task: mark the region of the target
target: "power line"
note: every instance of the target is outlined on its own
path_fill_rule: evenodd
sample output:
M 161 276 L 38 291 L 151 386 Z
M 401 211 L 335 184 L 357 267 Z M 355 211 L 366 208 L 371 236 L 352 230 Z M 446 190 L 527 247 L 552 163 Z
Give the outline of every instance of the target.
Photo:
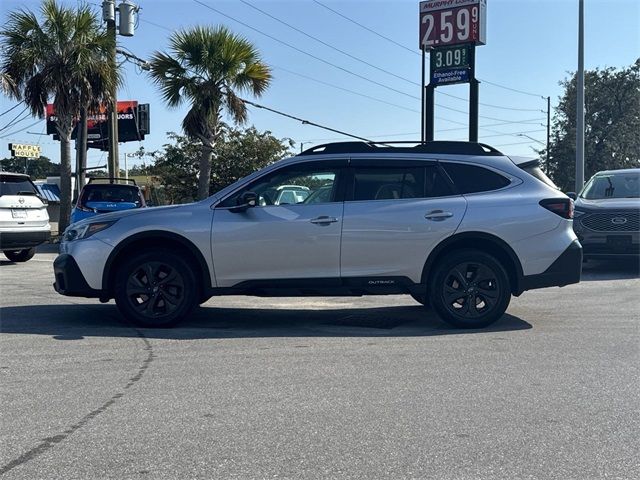
M 365 141 L 370 141 L 369 139 L 325 126 L 291 115 L 256 103 L 254 102 L 239 98 L 242 102 L 253 106 L 257 108 L 263 109 L 294 120 L 299 121 L 304 125 L 309 125 L 313 126 L 329 131 L 353 138 Z
M 339 16 L 378 36 L 403 49 L 411 52 L 419 56 L 421 54 L 414 50 L 391 39 L 345 15 L 331 8 L 317 0 L 312 1 Z M 522 94 L 545 99 L 547 97 L 536 93 L 534 93 L 516 89 L 482 79 L 477 79 L 490 85 L 512 91 Z
M 295 31 L 309 38 L 350 58 L 377 70 L 394 77 L 416 86 L 420 87 L 420 83 L 403 76 L 394 73 L 387 70 L 362 59 L 326 42 L 319 38 L 308 33 L 256 6 L 246 0 L 239 0 L 240 2 Z M 486 106 L 492 108 L 514 111 L 540 111 L 537 109 L 528 109 L 508 107 L 480 102 L 480 105 Z M 462 101 L 466 102 L 467 100 L 461 97 L 443 92 L 441 92 L 442 95 Z
M 510 87 L 509 87 L 493 82 L 487 80 L 479 79 L 481 82 L 494 86 L 508 90 L 518 93 L 535 97 L 539 97 L 545 100 L 546 100 L 547 96 L 544 96 L 539 94 L 528 92 Z
M 370 67 L 394 77 L 414 85 L 420 86 L 420 84 L 412 80 L 394 73 L 370 63 L 337 47 L 326 42 L 292 25 L 265 11 L 245 0 L 238 0 L 253 9 L 284 25 L 305 36 L 352 59 L 362 63 Z
M 383 35 L 376 31 L 348 17 L 326 5 L 317 0 L 312 0 L 317 4 L 328 10 L 352 23 L 353 23 L 383 39 L 397 46 L 414 54 L 419 55 L 416 51 L 399 43 L 392 39 Z
M 264 32 L 217 9 L 200 0 L 192 0 L 195 2 L 227 18 L 269 38 L 312 58 L 364 80 L 416 100 L 421 100 L 421 98 L 396 89 L 385 84 L 376 81 L 330 62 L 322 58 L 305 51 L 278 38 L 274 36 Z M 440 107 L 454 112 L 466 114 L 467 112 L 450 107 L 442 105 Z M 479 117 L 497 121 L 504 121 L 504 119 L 480 115 Z
M 217 9 L 199 0 L 193 0 L 194 2 L 252 30 L 301 53 L 340 70 L 364 80 L 415 100 L 421 100 L 421 98 L 396 89 L 385 84 L 373 80 L 344 68 L 303 50 L 280 39 L 274 36 L 264 32 Z M 511 122 L 498 118 L 480 115 L 481 118 L 508 123 L 520 123 L 518 122 Z M 443 108 L 458 113 L 467 114 L 467 112 L 443 105 L 440 106 Z M 447 119 L 443 120 L 462 125 L 464 124 Z M 165 28 L 147 21 L 146 22 L 163 29 Z M 448 94 L 445 95 L 460 99 L 460 97 L 456 97 Z M 333 86 L 336 88 L 347 90 L 340 87 Z M 302 76 L 303 74 L 291 73 Z
M 10 112 L 16 108 L 19 107 L 22 102 L 20 102 L 15 105 L 7 110 L 1 113 L 0 112 L 0 116 L 6 115 L 5 114 Z
M 351 94 L 359 96 L 382 103 L 399 108 L 405 110 L 417 113 L 422 113 L 418 110 L 407 107 L 390 102 L 365 94 L 352 90 L 315 78 L 296 72 L 290 70 L 279 66 L 271 65 L 272 68 L 286 72 L 290 74 L 298 76 L 306 79 L 312 81 L 337 89 L 347 92 Z
M 1 137 L 0 138 L 4 138 L 9 137 L 16 134 L 21 132 L 39 123 L 41 121 L 39 118 L 39 120 L 19 130 L 6 134 Z
M 403 109 L 419 113 L 418 110 L 413 109 L 396 104 L 368 95 L 357 92 L 296 72 L 277 66 L 272 67 L 300 77 L 356 95 Z M 203 3 L 198 0 L 193 0 L 197 3 L 230 19 L 294 49 L 328 64 L 335 66 L 333 64 L 310 54 L 290 45 L 289 44 L 229 16 L 208 5 Z M 330 130 L 343 135 L 353 136 L 355 138 L 360 138 L 347 133 L 307 121 L 276 110 L 261 106 L 257 104 L 245 101 L 245 103 L 277 113 L 302 122 L 304 124 L 309 124 Z M 480 116 L 487 119 L 499 121 L 499 125 L 518 123 L 527 123 L 538 120 L 508 121 L 493 117 Z M 507 133 L 480 127 L 484 130 L 490 131 L 503 136 L 512 136 L 516 134 L 512 133 Z M 461 122 L 445 118 L 438 117 L 440 120 L 452 123 L 466 126 L 466 123 Z M 446 106 L 440 106 L 443 108 L 460 113 L 466 114 L 467 112 Z M 421 98 L 400 92 L 417 100 Z M 160 28 L 165 28 L 151 22 L 147 22 Z M 345 69 L 336 66 L 337 68 L 353 73 Z M 136 60 L 143 61 L 145 60 L 136 57 Z M 248 2 L 243 2 L 250 6 Z
M 343 67 L 339 66 L 317 56 L 303 50 L 274 36 L 266 33 L 239 20 L 226 14 L 219 10 L 199 0 L 192 0 L 195 2 L 221 15 L 254 31 L 303 54 L 356 77 L 402 95 L 415 99 L 420 99 L 420 98 L 371 79 L 367 77 L 354 72 Z
M 20 122 L 25 119 L 30 115 L 29 113 L 19 120 L 15 120 L 19 117 L 30 107 L 26 106 L 25 107 L 25 108 L 2 128 L 0 128 L 0 131 L 7 130 L 5 129 L 9 128 L 15 124 Z

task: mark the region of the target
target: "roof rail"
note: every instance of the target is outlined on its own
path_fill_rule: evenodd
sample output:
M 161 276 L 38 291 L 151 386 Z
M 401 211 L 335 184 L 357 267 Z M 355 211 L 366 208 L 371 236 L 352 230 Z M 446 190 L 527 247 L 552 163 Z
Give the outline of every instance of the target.
M 318 145 L 302 152 L 297 156 L 303 156 L 321 154 L 352 153 L 426 153 L 449 154 L 494 156 L 499 155 L 504 155 L 500 151 L 488 145 L 482 143 L 458 141 L 432 141 L 428 142 L 414 141 L 392 141 L 358 142 L 353 141 L 349 142 L 338 142 Z M 399 143 L 401 146 L 394 146 Z M 405 145 L 415 145 L 413 146 L 404 146 Z
M 106 182 L 110 184 L 116 184 L 120 182 L 129 182 L 136 186 L 138 185 L 134 179 L 129 179 L 117 177 L 88 177 L 88 184 L 100 182 Z

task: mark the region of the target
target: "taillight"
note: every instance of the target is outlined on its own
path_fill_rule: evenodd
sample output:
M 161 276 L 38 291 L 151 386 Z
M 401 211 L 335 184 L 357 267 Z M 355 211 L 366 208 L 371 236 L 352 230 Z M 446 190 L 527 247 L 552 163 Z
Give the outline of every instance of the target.
M 550 211 L 566 219 L 572 219 L 574 215 L 574 203 L 572 199 L 568 198 L 561 198 L 559 199 L 546 199 L 539 202 L 540 205 Z

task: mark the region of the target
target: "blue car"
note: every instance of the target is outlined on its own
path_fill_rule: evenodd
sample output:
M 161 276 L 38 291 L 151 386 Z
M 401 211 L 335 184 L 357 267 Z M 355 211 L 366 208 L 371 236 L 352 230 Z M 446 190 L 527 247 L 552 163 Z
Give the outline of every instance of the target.
M 128 184 L 118 183 L 126 180 L 111 178 L 92 178 L 87 185 L 83 188 L 73 209 L 71 215 L 71 224 L 83 219 L 103 213 L 146 207 L 144 196 L 134 180 L 127 180 Z

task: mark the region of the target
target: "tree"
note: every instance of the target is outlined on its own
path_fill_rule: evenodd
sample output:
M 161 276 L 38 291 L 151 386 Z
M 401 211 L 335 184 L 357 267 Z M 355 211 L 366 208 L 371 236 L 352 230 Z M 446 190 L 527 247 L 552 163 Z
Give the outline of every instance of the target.
M 599 69 L 585 72 L 585 178 L 589 178 L 599 170 L 635 167 L 640 166 L 640 58 L 630 67 L 618 70 L 611 68 Z M 565 91 L 555 112 L 549 152 L 548 172 L 558 186 L 565 191 L 574 190 L 575 185 L 576 135 L 576 74 L 561 83 Z
M 39 179 L 43 179 L 49 176 L 59 176 L 60 165 L 52 162 L 45 155 L 37 159 L 11 158 L 7 158 L 0 160 L 1 170 L 18 173 L 26 173 L 30 176 L 32 180 Z
M 242 124 L 247 120 L 247 107 L 238 95 L 247 92 L 259 97 L 269 85 L 272 77 L 269 67 L 261 61 L 258 51 L 248 40 L 232 33 L 226 27 L 196 27 L 171 34 L 169 53 L 157 52 L 152 56 L 150 75 L 159 88 L 167 105 L 174 108 L 189 102 L 189 109 L 182 122 L 182 128 L 187 138 L 201 142 L 198 169 L 198 199 L 204 199 L 211 193 L 209 183 L 213 153 L 222 130 L 222 116 L 225 112 L 235 123 Z
M 46 103 L 52 98 L 54 104 L 56 131 L 60 138 L 61 179 L 60 232 L 65 229 L 69 221 L 71 206 L 71 134 L 82 107 L 89 108 L 107 99 L 107 93 L 119 82 L 117 73 L 106 61 L 114 40 L 101 27 L 100 22 L 87 4 L 76 9 L 60 5 L 54 0 L 43 0 L 40 11 L 40 20 L 35 13 L 24 9 L 10 13 L 6 22 L 6 28 L 0 32 L 2 56 L 2 72 L 13 80 L 14 86 L 11 91 L 13 97 L 24 102 L 29 108 L 33 116 L 44 118 Z
M 290 150 L 294 144 L 293 140 L 287 138 L 281 139 L 274 137 L 270 131 L 260 132 L 253 126 L 245 130 L 231 129 L 224 129 L 217 151 L 217 157 L 211 173 L 211 183 L 213 191 L 217 191 L 233 183 L 241 178 L 274 162 L 290 154 Z
M 216 147 L 217 159 L 213 165 L 210 180 L 214 191 L 220 190 L 233 182 L 288 155 L 293 144 L 292 139 L 277 139 L 269 131 L 259 132 L 253 126 L 245 130 L 232 129 L 225 126 L 222 131 Z M 193 201 L 197 197 L 198 185 L 198 169 L 201 150 L 199 144 L 192 141 L 187 137 L 170 132 L 168 136 L 174 143 L 164 145 L 163 151 L 149 154 L 154 160 L 154 165 L 147 168 L 145 173 L 154 176 L 162 184 L 169 203 L 181 203 Z

